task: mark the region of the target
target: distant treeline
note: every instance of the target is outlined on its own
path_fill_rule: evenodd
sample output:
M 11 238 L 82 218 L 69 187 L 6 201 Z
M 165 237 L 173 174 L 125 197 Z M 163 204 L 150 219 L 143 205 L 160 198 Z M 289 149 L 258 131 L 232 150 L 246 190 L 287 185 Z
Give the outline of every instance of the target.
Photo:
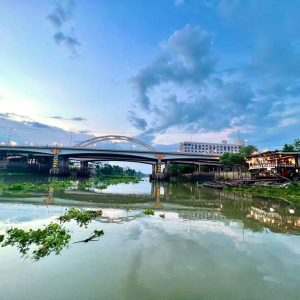
M 137 171 L 128 167 L 126 167 L 124 168 L 117 165 L 113 165 L 107 164 L 103 166 L 105 167 L 96 166 L 96 169 L 97 175 L 115 175 L 122 176 L 120 175 L 133 176 L 139 176 L 137 177 L 144 176 L 144 175 L 141 171 Z

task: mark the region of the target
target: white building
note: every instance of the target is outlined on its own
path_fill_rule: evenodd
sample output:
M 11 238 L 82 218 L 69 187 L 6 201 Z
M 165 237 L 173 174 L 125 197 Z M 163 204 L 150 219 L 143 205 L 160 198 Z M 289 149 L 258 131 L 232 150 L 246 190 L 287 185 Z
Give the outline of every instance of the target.
M 195 142 L 191 142 L 185 141 L 180 143 L 179 152 L 184 153 L 190 153 L 203 154 L 208 153 L 212 154 L 221 155 L 227 152 L 233 153 L 237 153 L 239 152 L 241 147 L 244 146 L 244 140 L 239 139 L 234 142 L 234 144 L 228 144 L 226 139 L 219 143 Z

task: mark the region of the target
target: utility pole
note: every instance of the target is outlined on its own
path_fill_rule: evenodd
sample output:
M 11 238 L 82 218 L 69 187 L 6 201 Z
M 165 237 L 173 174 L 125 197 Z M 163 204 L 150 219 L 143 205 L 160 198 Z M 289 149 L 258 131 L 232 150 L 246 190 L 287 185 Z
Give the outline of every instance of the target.
M 15 131 L 17 129 L 10 128 L 8 139 L 7 144 L 8 145 L 10 140 L 11 132 L 13 129 Z
M 72 132 L 71 130 L 70 142 L 70 146 L 71 148 L 72 138 Z

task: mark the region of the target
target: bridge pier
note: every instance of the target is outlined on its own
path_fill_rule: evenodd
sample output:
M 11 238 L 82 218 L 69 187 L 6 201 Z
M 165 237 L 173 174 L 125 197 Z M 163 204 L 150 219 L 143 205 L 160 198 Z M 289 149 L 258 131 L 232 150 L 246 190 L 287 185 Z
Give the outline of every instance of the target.
M 80 168 L 77 172 L 77 176 L 86 177 L 90 176 L 89 175 L 88 165 L 88 161 L 81 161 L 80 164 Z
M 69 158 L 65 156 L 59 155 L 57 153 L 54 155 L 53 166 L 51 170 L 50 168 L 50 175 L 68 176 L 70 175 L 69 162 Z
M 168 181 L 170 180 L 170 161 L 166 161 L 165 164 L 165 169 L 163 173 L 162 170 L 162 164 L 161 159 L 158 159 L 156 163 L 152 165 L 152 174 L 150 174 L 150 180 Z
M 150 174 L 155 175 L 156 171 L 156 164 L 152 164 L 152 173 Z

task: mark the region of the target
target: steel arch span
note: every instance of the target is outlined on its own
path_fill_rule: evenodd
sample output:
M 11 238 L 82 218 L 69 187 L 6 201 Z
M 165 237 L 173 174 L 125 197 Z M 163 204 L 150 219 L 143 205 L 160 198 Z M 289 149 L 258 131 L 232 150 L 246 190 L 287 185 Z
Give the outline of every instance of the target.
M 150 150 L 151 151 L 155 151 L 155 149 L 147 144 L 140 141 L 136 139 L 124 136 L 112 135 L 108 135 L 106 136 L 102 136 L 93 138 L 82 142 L 74 146 L 80 148 L 85 148 L 89 146 L 90 145 L 104 141 L 120 141 L 131 142 L 142 146 Z

